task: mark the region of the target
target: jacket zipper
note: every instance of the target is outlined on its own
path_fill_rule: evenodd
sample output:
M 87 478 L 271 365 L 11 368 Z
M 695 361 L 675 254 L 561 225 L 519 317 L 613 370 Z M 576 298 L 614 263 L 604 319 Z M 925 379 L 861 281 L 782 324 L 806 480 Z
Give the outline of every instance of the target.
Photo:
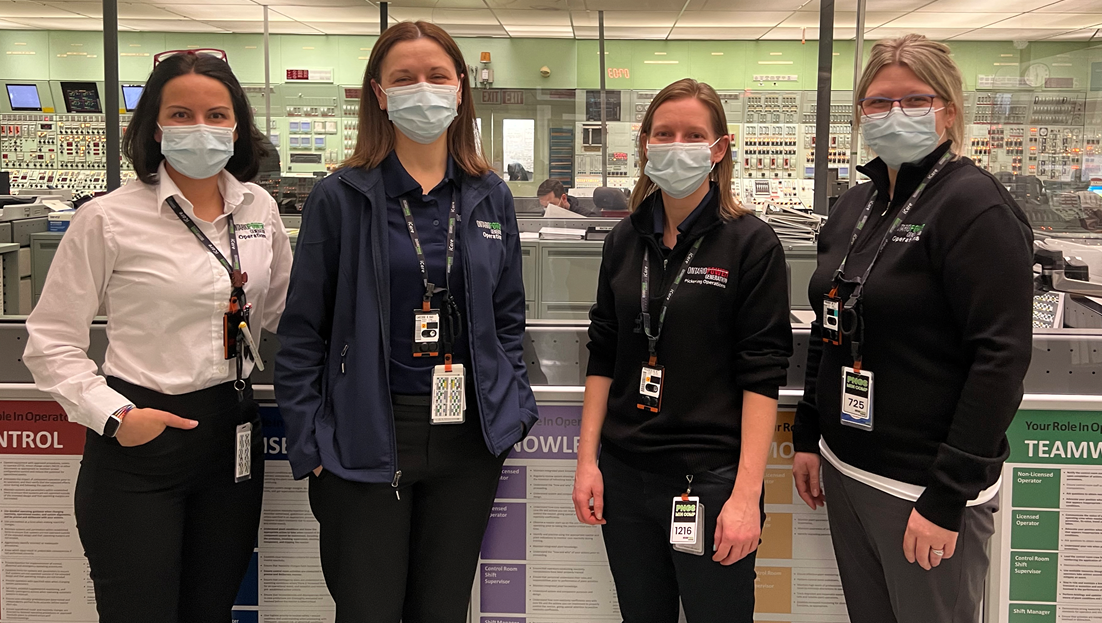
M 398 487 L 400 479 L 402 475 L 402 470 L 397 470 L 392 481 L 391 485 L 394 489 L 397 498 L 400 502 L 400 495 Z
M 349 348 L 349 344 L 346 343 L 343 348 L 341 352 L 341 367 L 340 365 L 342 375 L 346 373 L 346 356 L 348 352 Z

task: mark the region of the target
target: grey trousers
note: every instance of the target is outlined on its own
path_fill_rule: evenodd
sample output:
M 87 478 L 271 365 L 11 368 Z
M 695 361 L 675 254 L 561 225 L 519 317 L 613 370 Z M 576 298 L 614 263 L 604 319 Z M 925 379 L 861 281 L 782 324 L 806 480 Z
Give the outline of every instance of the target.
M 985 504 L 967 508 L 958 538 L 955 555 L 929 571 L 907 561 L 903 551 L 904 534 L 914 504 L 886 493 L 845 476 L 824 459 L 822 463 L 824 488 L 832 539 L 851 623 L 975 623 L 979 620 L 989 560 L 985 547 L 994 531 L 993 513 L 997 510 L 998 497 Z

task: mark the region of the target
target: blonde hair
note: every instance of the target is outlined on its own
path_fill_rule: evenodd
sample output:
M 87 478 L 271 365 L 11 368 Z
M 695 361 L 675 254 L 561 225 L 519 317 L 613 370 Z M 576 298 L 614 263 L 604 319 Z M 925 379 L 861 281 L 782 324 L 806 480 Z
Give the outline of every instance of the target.
M 666 102 L 691 98 L 701 101 L 710 112 L 713 132 L 718 139 L 728 135 L 727 121 L 722 103 L 717 93 L 710 85 L 686 77 L 667 86 L 653 99 L 640 125 L 638 146 L 640 175 L 630 198 L 630 209 L 634 212 L 658 187 L 644 172 L 647 161 L 646 142 L 652 128 L 655 111 Z M 728 152 L 713 168 L 710 179 L 717 182 L 720 200 L 720 213 L 723 218 L 734 219 L 749 213 L 732 191 L 733 162 Z
M 944 44 L 932 41 L 919 34 L 909 34 L 902 37 L 878 41 L 872 48 L 858 87 L 856 100 L 864 99 L 872 82 L 881 69 L 893 64 L 905 65 L 921 80 L 932 87 L 934 94 L 944 100 L 947 106 L 952 106 L 955 113 L 954 121 L 945 131 L 952 142 L 952 151 L 958 155 L 963 148 L 964 133 L 963 78 L 959 68 L 950 56 L 950 48 Z M 855 107 L 855 130 L 859 129 L 861 120 L 860 107 Z

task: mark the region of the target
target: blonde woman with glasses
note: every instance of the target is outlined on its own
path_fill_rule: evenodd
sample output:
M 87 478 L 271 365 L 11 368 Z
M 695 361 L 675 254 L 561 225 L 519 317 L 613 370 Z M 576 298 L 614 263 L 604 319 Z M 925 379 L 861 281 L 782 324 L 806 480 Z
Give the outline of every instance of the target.
M 813 509 L 827 501 L 832 538 L 852 623 L 976 622 L 988 566 L 985 545 L 993 533 L 1002 466 L 1009 453 L 1005 433 L 1020 403 L 1031 351 L 1032 235 L 1027 219 L 1002 185 L 991 175 L 960 155 L 964 124 L 961 74 L 945 46 L 915 34 L 875 44 L 859 85 L 856 123 L 877 159 L 857 169 L 872 179 L 841 196 L 820 236 L 817 268 L 808 290 L 817 312 L 809 345 L 804 398 L 796 411 L 794 476 L 799 495 Z

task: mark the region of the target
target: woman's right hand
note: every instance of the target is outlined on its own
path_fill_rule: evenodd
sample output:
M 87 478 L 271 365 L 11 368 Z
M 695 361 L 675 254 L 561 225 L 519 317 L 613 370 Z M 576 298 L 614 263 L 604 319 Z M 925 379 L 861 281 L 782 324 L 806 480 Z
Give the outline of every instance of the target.
M 575 479 L 572 497 L 577 517 L 580 522 L 590 525 L 602 525 L 606 523 L 603 517 L 603 477 L 598 466 L 594 461 L 586 464 L 579 463 L 576 470 Z
M 800 497 L 813 511 L 820 506 L 825 506 L 825 497 L 821 486 L 820 475 L 821 458 L 818 454 L 806 452 L 797 452 L 794 457 L 792 470 L 796 488 Z
M 188 430 L 193 429 L 198 425 L 198 421 L 186 419 L 164 411 L 153 409 L 143 408 L 130 410 L 123 419 L 116 433 L 115 438 L 121 446 L 128 447 L 140 446 L 151 441 L 161 434 L 168 427 Z
M 323 467 L 324 466 L 320 465 L 318 467 L 313 470 L 313 475 L 314 473 L 315 477 L 319 477 L 322 473 Z

